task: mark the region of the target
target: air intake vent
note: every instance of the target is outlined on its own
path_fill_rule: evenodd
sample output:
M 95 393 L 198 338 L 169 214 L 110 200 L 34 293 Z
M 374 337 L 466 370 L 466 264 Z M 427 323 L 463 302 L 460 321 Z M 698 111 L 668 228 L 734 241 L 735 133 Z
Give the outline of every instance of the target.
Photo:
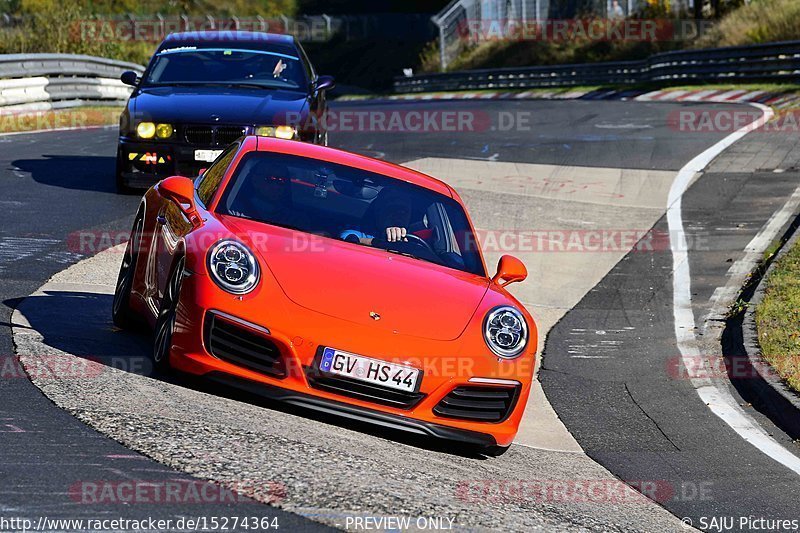
M 205 322 L 206 336 L 206 345 L 211 354 L 217 358 L 245 368 L 276 377 L 285 377 L 286 373 L 284 364 L 279 349 L 270 339 L 213 313 L 207 313 Z
M 215 126 L 193 125 L 186 125 L 183 130 L 186 142 L 192 145 L 225 147 L 232 143 L 240 137 L 246 134 L 246 128 L 239 126 Z
M 226 146 L 232 143 L 245 134 L 245 129 L 241 127 L 235 127 L 221 126 L 216 129 L 216 136 L 215 141 L 218 146 Z
M 187 142 L 191 144 L 202 145 L 213 145 L 213 128 L 209 126 L 186 126 L 184 129 L 184 136 Z
M 515 404 L 519 391 L 519 387 L 493 387 L 459 386 L 446 395 L 433 410 L 436 415 L 449 418 L 490 422 L 499 422 L 505 420 L 509 415 Z

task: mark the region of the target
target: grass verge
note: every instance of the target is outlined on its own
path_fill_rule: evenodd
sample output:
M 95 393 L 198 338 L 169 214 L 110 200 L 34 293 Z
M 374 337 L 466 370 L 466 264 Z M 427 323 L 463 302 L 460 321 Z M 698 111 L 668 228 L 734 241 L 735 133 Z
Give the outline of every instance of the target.
M 764 358 L 787 383 L 794 390 L 800 393 L 800 240 L 776 262 L 769 276 L 765 281 L 764 297 L 755 310 L 755 317 L 759 342 Z
M 31 111 L 14 113 L 0 111 L 0 133 L 22 132 L 44 130 L 54 130 L 66 128 L 82 128 L 117 124 L 123 107 L 117 106 L 86 106 L 56 110 Z

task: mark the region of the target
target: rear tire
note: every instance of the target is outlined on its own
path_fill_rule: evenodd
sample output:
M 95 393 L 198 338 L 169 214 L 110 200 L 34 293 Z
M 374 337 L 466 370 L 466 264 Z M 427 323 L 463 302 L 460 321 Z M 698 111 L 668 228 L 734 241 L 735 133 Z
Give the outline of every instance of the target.
M 185 263 L 185 257 L 181 257 L 176 263 L 168 282 L 161 304 L 161 308 L 156 323 L 153 350 L 153 360 L 154 366 L 159 372 L 166 373 L 170 372 L 170 356 L 172 344 L 172 338 L 174 331 Z
M 112 305 L 112 318 L 115 325 L 122 329 L 129 329 L 136 322 L 137 318 L 130 307 L 130 299 L 132 288 L 134 283 L 143 230 L 143 217 L 140 212 L 135 219 L 128 244 L 125 251 L 119 273 Z

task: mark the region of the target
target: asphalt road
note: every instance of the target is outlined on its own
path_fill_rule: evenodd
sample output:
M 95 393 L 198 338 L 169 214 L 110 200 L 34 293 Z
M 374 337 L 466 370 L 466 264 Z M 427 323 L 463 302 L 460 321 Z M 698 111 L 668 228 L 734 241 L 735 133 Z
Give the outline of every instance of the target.
M 111 519 L 121 517 L 131 520 L 206 517 L 277 517 L 283 527 L 301 530 L 322 529 L 321 525 L 241 497 L 213 491 L 199 501 L 187 487 L 171 500 L 155 495 L 139 499 L 135 505 L 126 504 L 125 482 L 150 485 L 153 491 L 173 486 L 205 488 L 191 477 L 157 463 L 92 430 L 65 411 L 56 407 L 32 384 L 16 362 L 9 323 L 13 308 L 45 280 L 90 252 L 76 249 L 70 233 L 96 228 L 111 234 L 129 229 L 139 198 L 114 194 L 113 176 L 115 131 L 92 131 L 0 137 L 0 297 L 4 303 L 0 308 L 0 460 L 0 514 L 3 518 L 92 519 Z M 70 530 L 78 527 L 52 523 L 45 530 Z M 113 491 L 105 497 L 92 499 L 91 495 L 104 488 Z
M 664 503 L 677 516 L 688 517 L 697 525 L 712 518 L 733 517 L 734 530 L 756 529 L 756 524 L 738 521 L 743 517 L 798 520 L 799 516 L 796 495 L 800 489 L 800 477 L 744 441 L 702 401 L 678 363 L 680 353 L 676 345 L 673 314 L 672 257 L 667 248 L 650 253 L 630 252 L 551 332 L 546 345 L 540 379 L 553 407 L 588 455 L 624 480 L 661 479 L 678 489 L 679 496 Z M 687 230 L 695 320 L 701 324 L 718 287 L 724 287 L 731 268 L 760 229 L 794 192 L 798 185 L 796 136 L 753 133 L 722 154 L 683 197 L 684 226 Z M 800 450 L 798 443 L 767 419 L 754 394 L 753 374 L 735 370 L 733 384 L 722 372 L 714 375 L 774 439 L 797 455 Z M 721 357 L 736 355 L 729 346 L 707 343 L 706 350 L 721 364 Z M 657 232 L 668 232 L 667 221 L 662 218 L 653 229 Z
M 750 514 L 793 517 L 790 492 L 775 488 L 779 482 L 795 487 L 797 481 L 714 418 L 686 383 L 670 379 L 664 367 L 677 354 L 672 327 L 669 254 L 631 254 L 556 327 L 548 340 L 542 377 L 546 393 L 560 416 L 590 456 L 625 480 L 665 480 L 678 487 L 710 489 L 704 496 L 681 494 L 663 504 L 677 515 Z M 668 116 L 682 105 L 626 102 L 488 102 L 395 104 L 390 110 L 455 110 L 475 113 L 485 126 L 470 132 L 397 133 L 341 131 L 332 134 L 333 145 L 399 162 L 430 156 L 553 164 L 674 170 L 727 133 L 680 134 L 668 125 Z M 56 272 L 82 257 L 69 247 L 70 232 L 94 228 L 112 232 L 127 229 L 138 199 L 114 195 L 111 184 L 115 131 L 92 131 L 0 137 L 0 293 L 5 304 L 0 310 L 7 326 L 12 308 Z M 118 505 L 76 505 L 65 491 L 79 481 L 108 478 L 109 472 L 121 479 L 171 480 L 180 474 L 149 460 L 96 433 L 50 403 L 27 379 L 0 379 L 0 450 L 0 473 L 8 481 L 0 491 L 0 511 L 5 514 L 62 517 L 113 515 L 123 508 Z M 712 291 L 728 258 L 740 252 L 790 188 L 794 174 L 771 180 L 745 173 L 731 180 L 728 171 L 716 177 L 709 174 L 698 181 L 687 196 L 686 228 L 711 228 L 744 222 L 745 230 L 725 235 L 715 255 L 691 253 L 699 293 Z M 636 332 L 603 338 L 621 343 L 611 359 L 576 359 L 568 356 L 573 347 L 575 330 Z M 197 506 L 156 507 L 125 507 L 125 516 L 175 516 L 197 514 Z M 294 527 L 312 527 L 298 517 L 259 505 L 246 505 L 246 512 L 276 515 Z M 527 119 L 529 126 L 506 130 L 499 127 L 501 112 Z M 0 353 L 14 354 L 8 326 L 0 329 Z M 241 514 L 239 506 L 219 505 L 219 514 Z M 365 103 L 336 109 L 371 110 Z M 217 509 L 204 506 L 202 514 L 217 514 Z M 588 339 L 584 344 L 590 352 L 595 348 Z M 732 110 L 734 106 L 704 106 Z

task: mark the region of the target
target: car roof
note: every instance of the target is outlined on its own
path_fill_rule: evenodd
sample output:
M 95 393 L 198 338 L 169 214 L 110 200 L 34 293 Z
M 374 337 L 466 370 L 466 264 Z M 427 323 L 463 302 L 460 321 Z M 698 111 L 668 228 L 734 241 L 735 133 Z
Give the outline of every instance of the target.
M 261 151 L 301 156 L 344 165 L 371 172 L 417 185 L 461 201 L 451 188 L 445 183 L 435 178 L 409 168 L 343 150 L 298 141 L 284 140 L 268 137 L 257 137 L 257 151 Z
M 295 44 L 295 38 L 291 35 L 261 32 L 224 30 L 200 30 L 172 33 L 164 39 L 159 47 L 159 51 L 164 49 L 185 46 L 199 46 L 215 44 L 229 44 L 246 45 L 254 49 L 266 49 L 275 44 L 290 45 Z

